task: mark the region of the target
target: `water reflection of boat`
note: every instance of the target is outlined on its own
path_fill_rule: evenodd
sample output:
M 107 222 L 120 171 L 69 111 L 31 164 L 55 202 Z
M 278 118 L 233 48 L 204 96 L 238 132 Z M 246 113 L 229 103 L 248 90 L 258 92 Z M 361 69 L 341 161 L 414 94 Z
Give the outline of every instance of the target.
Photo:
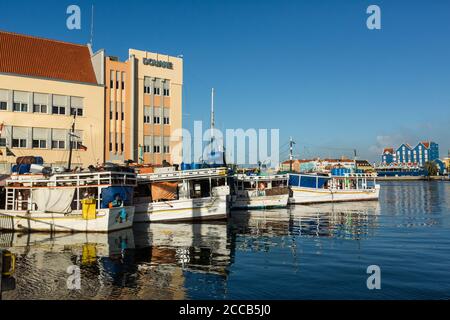
M 55 234 L 39 233 L 0 233 L 0 248 L 7 249 L 18 255 L 28 254 L 40 252 L 52 253 L 65 252 L 71 252 L 72 254 L 81 255 L 86 252 L 86 248 L 89 246 L 94 249 L 96 256 L 108 256 L 122 253 L 125 249 L 134 249 L 134 239 L 132 229 L 126 229 L 106 234 L 108 233 L 77 233 L 71 234 L 59 233 Z
M 157 264 L 176 265 L 190 271 L 214 273 L 226 275 L 230 260 L 230 251 L 227 239 L 227 223 L 215 222 L 217 223 L 167 224 L 159 224 L 155 223 L 147 224 L 139 224 L 134 227 L 136 236 L 135 240 L 137 249 L 147 249 L 151 251 L 151 258 L 149 262 L 152 264 Z
M 231 218 L 231 223 L 235 231 L 239 234 L 245 236 L 264 236 L 268 237 L 283 236 L 303 236 L 326 237 L 342 237 L 350 239 L 359 239 L 368 235 L 375 229 L 380 208 L 378 202 L 352 202 L 351 204 L 347 203 L 317 204 L 312 206 L 300 205 L 295 206 L 282 210 L 276 210 L 260 211 L 254 210 L 235 212 Z
M 60 234 L 52 235 L 41 233 L 0 233 L 0 248 L 7 249 L 16 256 L 16 270 L 15 277 L 17 282 L 16 289 L 5 293 L 3 299 L 55 299 L 106 298 L 114 292 L 114 287 L 109 284 L 123 282 L 124 276 L 123 270 L 128 258 L 128 252 L 134 248 L 134 241 L 132 229 L 128 229 L 110 233 Z M 72 267 L 79 268 L 80 272 L 81 286 L 80 290 L 69 290 L 68 285 L 69 275 L 74 275 Z
M 9 249 L 17 258 L 16 278 L 17 282 L 16 289 L 4 293 L 4 299 L 175 299 L 198 298 L 220 298 L 225 296 L 228 268 L 232 260 L 232 250 L 229 245 L 227 227 L 226 223 L 200 223 L 196 224 L 138 224 L 136 228 L 105 234 L 57 234 L 52 236 L 40 233 L 23 234 L 7 233 L 0 233 L 0 248 Z M 73 291 L 67 288 L 68 268 L 74 266 L 80 268 L 81 289 Z

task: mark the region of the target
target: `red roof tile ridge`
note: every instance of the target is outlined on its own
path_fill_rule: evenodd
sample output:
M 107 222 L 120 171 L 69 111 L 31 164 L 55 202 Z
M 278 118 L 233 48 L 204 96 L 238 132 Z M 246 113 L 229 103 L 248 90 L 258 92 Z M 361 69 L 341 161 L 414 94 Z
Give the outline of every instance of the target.
M 0 29 L 0 34 L 6 34 L 28 38 L 46 41 L 58 43 L 62 44 L 71 45 L 82 47 L 86 47 L 88 46 L 87 44 L 85 45 L 71 42 L 59 40 L 52 39 L 39 36 L 29 35 L 19 33 L 3 30 Z

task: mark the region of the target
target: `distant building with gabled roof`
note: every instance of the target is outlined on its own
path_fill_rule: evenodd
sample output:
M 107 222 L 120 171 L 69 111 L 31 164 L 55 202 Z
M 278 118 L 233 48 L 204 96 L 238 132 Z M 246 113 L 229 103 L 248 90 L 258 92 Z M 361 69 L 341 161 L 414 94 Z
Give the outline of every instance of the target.
M 420 141 L 415 147 L 411 147 L 408 143 L 404 143 L 399 146 L 394 153 L 394 148 L 384 148 L 382 155 L 381 154 L 382 159 L 381 164 L 384 165 L 389 165 L 393 163 L 401 164 L 406 165 L 417 165 L 421 167 L 428 161 L 434 161 L 439 159 L 439 145 L 432 141 Z

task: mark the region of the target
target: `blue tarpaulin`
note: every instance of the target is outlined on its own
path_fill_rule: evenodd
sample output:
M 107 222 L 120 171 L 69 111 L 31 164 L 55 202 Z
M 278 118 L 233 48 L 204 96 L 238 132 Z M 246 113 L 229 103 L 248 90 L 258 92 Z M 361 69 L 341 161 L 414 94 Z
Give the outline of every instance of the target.
M 123 201 L 123 206 L 127 206 L 132 204 L 133 194 L 133 187 L 128 187 L 117 186 L 113 187 L 109 187 L 102 190 L 102 200 L 101 207 L 104 208 L 108 208 L 108 204 L 113 201 L 115 200 L 116 195 L 119 195 L 121 200 Z

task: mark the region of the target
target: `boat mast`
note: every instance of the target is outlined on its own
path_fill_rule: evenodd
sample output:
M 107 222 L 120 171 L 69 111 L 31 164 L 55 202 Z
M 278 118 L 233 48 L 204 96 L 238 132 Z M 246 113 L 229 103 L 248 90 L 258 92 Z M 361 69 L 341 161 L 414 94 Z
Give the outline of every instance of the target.
M 68 167 L 68 171 L 72 170 L 71 169 L 72 161 L 73 149 L 72 138 L 74 135 L 75 128 L 76 112 L 74 112 L 73 118 L 73 122 L 71 127 L 71 131 L 69 134 L 69 154 Z
M 215 119 L 214 116 L 214 88 L 212 88 L 211 95 L 211 122 L 210 126 L 211 132 L 211 149 L 213 148 L 214 134 Z
M 292 138 L 293 137 L 290 137 L 289 146 L 289 156 L 290 166 L 290 170 L 288 171 L 292 172 L 293 160 L 293 146 L 295 143 Z

